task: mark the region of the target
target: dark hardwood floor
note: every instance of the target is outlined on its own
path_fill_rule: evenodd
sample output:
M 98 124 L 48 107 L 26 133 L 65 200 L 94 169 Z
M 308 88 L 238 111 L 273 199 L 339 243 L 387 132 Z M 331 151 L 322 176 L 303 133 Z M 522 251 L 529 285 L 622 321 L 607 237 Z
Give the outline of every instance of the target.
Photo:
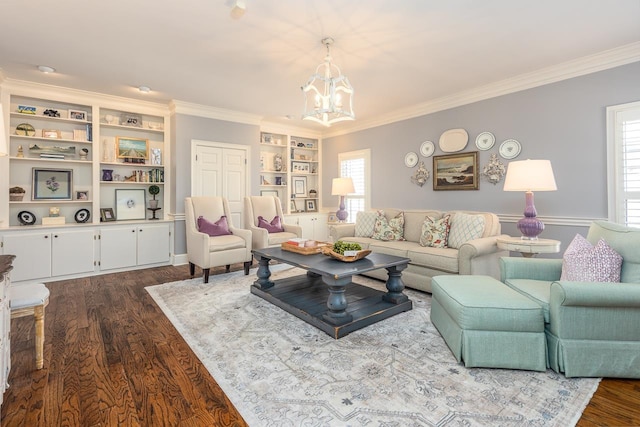
M 157 268 L 48 283 L 51 292 L 50 303 L 46 310 L 45 361 L 43 370 L 35 370 L 34 327 L 31 317 L 12 320 L 11 348 L 12 368 L 9 379 L 11 387 L 5 392 L 0 424 L 6 427 L 25 426 L 246 426 L 244 421 L 216 383 L 145 290 L 146 286 L 189 278 L 188 266 Z M 640 426 L 640 381 L 624 380 L 604 380 L 577 425 L 582 426 Z M 212 275 L 224 273 L 224 268 L 212 270 Z M 234 271 L 243 269 L 241 264 L 231 267 Z

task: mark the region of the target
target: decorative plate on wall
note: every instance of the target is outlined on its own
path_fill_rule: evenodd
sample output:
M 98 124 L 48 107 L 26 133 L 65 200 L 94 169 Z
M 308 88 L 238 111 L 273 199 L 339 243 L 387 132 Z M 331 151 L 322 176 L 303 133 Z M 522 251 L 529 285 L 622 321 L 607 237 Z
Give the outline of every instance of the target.
M 520 143 L 516 140 L 512 139 L 508 139 L 501 143 L 499 150 L 500 155 L 505 159 L 509 160 L 513 159 L 519 155 L 521 151 L 521 147 Z
M 442 151 L 446 153 L 456 152 L 461 151 L 465 148 L 468 142 L 468 133 L 463 129 L 451 129 L 444 132 L 441 136 L 439 140 L 439 146 Z
M 20 211 L 17 216 L 19 221 L 22 225 L 31 225 L 35 224 L 36 220 L 36 216 L 32 213 L 28 211 Z
M 405 165 L 410 168 L 416 166 L 416 165 L 418 161 L 418 155 L 414 152 L 408 152 L 405 156 Z
M 485 151 L 490 149 L 494 146 L 495 142 L 495 137 L 492 133 L 488 132 L 482 132 L 476 137 L 475 143 L 478 149 Z
M 420 149 L 420 154 L 425 157 L 429 157 L 433 154 L 435 150 L 435 146 L 433 142 L 431 141 L 425 141 L 421 144 Z

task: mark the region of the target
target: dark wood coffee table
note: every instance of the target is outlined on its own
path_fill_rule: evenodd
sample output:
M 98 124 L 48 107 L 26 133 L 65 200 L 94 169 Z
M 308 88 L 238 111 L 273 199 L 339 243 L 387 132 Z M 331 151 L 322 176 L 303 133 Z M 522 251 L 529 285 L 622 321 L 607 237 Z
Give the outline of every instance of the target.
M 403 293 L 404 285 L 401 278 L 402 272 L 407 266 L 409 259 L 385 254 L 371 253 L 368 257 L 351 263 L 343 262 L 321 254 L 305 255 L 283 250 L 278 247 L 252 250 L 259 263 L 257 274 L 258 278 L 251 287 L 251 292 L 316 327 L 336 339 L 340 338 L 352 332 L 392 316 L 412 309 L 412 301 Z M 388 272 L 387 293 L 351 282 L 353 276 L 384 267 Z M 275 260 L 304 269 L 307 274 L 270 281 L 269 260 Z

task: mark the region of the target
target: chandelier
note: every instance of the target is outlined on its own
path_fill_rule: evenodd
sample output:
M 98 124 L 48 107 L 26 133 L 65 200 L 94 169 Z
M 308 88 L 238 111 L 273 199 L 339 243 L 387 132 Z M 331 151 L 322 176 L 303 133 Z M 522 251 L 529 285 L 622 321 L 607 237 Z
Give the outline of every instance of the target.
M 353 109 L 353 88 L 349 82 L 347 77 L 342 75 L 339 68 L 333 63 L 330 54 L 330 47 L 334 41 L 331 37 L 323 38 L 321 42 L 327 49 L 327 54 L 323 63 L 318 66 L 315 72 L 309 79 L 307 83 L 301 88 L 305 97 L 305 106 L 302 119 L 314 121 L 328 127 L 332 124 L 346 120 L 355 120 Z

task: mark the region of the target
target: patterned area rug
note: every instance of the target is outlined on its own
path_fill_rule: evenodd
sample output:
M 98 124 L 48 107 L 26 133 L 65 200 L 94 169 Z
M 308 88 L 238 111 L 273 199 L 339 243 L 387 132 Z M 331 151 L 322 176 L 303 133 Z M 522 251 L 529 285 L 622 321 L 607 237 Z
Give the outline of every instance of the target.
M 574 426 L 597 387 L 600 379 L 568 379 L 551 371 L 537 372 L 495 369 L 468 369 L 458 363 L 429 319 L 430 294 L 407 290 L 415 308 L 336 340 L 275 306 L 251 294 L 249 288 L 256 278 L 254 268 L 248 277 L 239 272 L 211 277 L 209 285 L 200 278 L 146 288 L 191 347 L 248 423 L 252 426 L 434 426 Z M 272 267 L 272 279 L 304 273 L 285 264 Z M 383 290 L 384 283 L 358 276 L 354 281 Z

